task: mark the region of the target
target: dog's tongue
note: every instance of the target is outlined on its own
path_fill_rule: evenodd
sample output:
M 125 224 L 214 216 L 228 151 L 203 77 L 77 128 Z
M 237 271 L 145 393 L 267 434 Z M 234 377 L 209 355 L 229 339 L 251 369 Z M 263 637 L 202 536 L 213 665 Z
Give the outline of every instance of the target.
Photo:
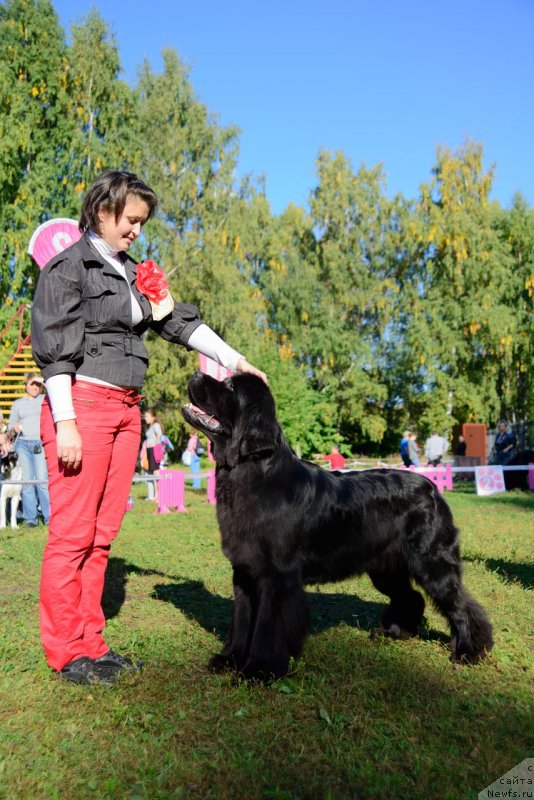
M 221 427 L 220 423 L 214 416 L 207 413 L 207 412 L 191 403 L 188 403 L 186 408 L 201 420 L 205 427 L 209 429 L 214 431 Z
M 187 406 L 192 412 L 200 416 L 207 417 L 211 416 L 204 411 L 204 410 L 197 406 L 192 403 L 188 403 Z M 211 418 L 215 419 L 214 417 Z

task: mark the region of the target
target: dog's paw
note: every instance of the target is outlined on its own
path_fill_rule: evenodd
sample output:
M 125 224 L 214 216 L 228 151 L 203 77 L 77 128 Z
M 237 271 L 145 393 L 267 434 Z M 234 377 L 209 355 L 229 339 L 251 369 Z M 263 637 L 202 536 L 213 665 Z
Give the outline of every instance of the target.
M 458 644 L 457 638 L 453 637 L 449 643 L 448 646 L 451 652 L 451 659 L 455 664 L 462 665 L 475 665 L 484 659 L 488 655 L 489 651 L 486 647 L 481 650 L 478 650 L 471 646 L 464 644 Z
M 405 640 L 416 637 L 418 633 L 414 633 L 401 628 L 398 624 L 394 623 L 386 627 L 382 626 L 373 629 L 371 633 L 371 639 L 385 638 L 389 638 L 397 640 Z
M 265 663 L 260 663 L 251 661 L 247 662 L 243 668 L 238 670 L 239 677 L 247 681 L 254 681 L 263 683 L 267 683 L 281 678 L 287 674 L 289 667 L 289 660 L 275 664 Z
M 236 671 L 237 667 L 235 659 L 233 656 L 224 656 L 221 654 L 217 654 L 212 657 L 208 663 L 208 670 L 213 673 L 217 674 L 232 671 Z
M 245 668 L 238 671 L 237 676 L 238 680 L 247 682 L 248 683 L 257 683 L 266 684 L 277 679 L 275 675 L 260 669 L 243 667 Z

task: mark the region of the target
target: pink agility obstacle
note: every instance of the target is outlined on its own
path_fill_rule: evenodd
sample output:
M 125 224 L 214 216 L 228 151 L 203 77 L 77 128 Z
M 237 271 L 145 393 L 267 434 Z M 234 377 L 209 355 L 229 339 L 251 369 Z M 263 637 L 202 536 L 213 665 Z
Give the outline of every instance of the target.
M 441 466 L 433 467 L 418 467 L 410 466 L 409 468 L 403 467 L 393 467 L 416 472 L 423 475 L 434 483 L 442 494 L 445 489 L 453 491 L 452 468 L 451 464 Z
M 208 503 L 216 506 L 216 498 L 215 491 L 216 483 L 215 470 L 211 470 L 208 472 L 207 489 L 207 495 Z
M 158 514 L 166 514 L 171 513 L 171 508 L 175 508 L 179 512 L 187 512 L 184 502 L 184 498 L 185 476 L 183 472 L 175 470 L 167 470 L 163 469 L 159 471 L 158 492 Z

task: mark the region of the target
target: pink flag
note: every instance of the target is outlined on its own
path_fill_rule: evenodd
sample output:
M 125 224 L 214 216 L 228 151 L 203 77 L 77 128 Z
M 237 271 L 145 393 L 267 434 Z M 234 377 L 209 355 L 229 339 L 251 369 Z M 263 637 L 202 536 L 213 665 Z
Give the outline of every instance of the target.
M 199 365 L 200 371 L 222 382 L 225 378 L 230 377 L 235 373 L 223 367 L 213 360 L 204 355 L 199 353 Z
M 49 220 L 38 227 L 32 235 L 28 248 L 28 252 L 32 257 L 41 269 L 54 257 L 71 245 L 78 241 L 82 235 L 76 221 L 68 218 L 57 218 Z
M 211 376 L 217 380 L 222 381 L 229 377 L 231 377 L 234 373 L 203 354 L 199 353 L 199 365 L 200 371 Z M 215 463 L 214 459 L 211 452 L 211 443 L 208 438 L 208 458 L 210 462 Z

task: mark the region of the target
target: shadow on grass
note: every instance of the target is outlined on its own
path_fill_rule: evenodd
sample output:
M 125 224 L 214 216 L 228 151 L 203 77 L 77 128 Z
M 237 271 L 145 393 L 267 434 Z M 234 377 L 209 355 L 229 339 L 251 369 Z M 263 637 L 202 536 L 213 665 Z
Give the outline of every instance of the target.
M 516 581 L 520 583 L 523 588 L 528 589 L 534 588 L 534 564 L 508 562 L 501 559 L 493 559 L 489 558 L 483 559 L 468 556 L 464 556 L 462 560 L 480 563 L 481 561 L 489 571 L 495 572 L 509 581 Z
M 529 493 L 518 490 L 515 490 L 504 493 L 495 495 L 491 495 L 488 499 L 503 506 L 507 507 L 511 506 L 520 509 L 534 510 L 534 493 L 529 491 Z
M 110 557 L 106 571 L 102 602 L 102 606 L 106 619 L 111 619 L 118 615 L 126 597 L 126 587 L 128 580 L 129 574 L 144 575 L 155 575 L 163 577 L 174 577 L 160 571 L 144 569 L 128 562 L 121 558 Z
M 226 638 L 230 629 L 233 604 L 233 600 L 211 593 L 201 581 L 188 580 L 178 584 L 155 584 L 152 598 L 171 603 L 187 617 L 201 625 L 207 632 L 214 633 L 222 640 Z M 343 624 L 369 631 L 378 627 L 383 604 L 362 599 L 356 595 L 348 594 L 333 594 L 310 591 L 306 593 L 309 600 L 312 618 L 311 631 L 315 633 Z M 444 634 L 434 630 L 424 630 L 421 638 L 446 642 L 449 638 Z
M 485 676 L 491 669 L 482 664 L 462 680 L 446 661 L 426 663 L 399 642 L 382 648 L 363 641 L 358 647 L 336 641 L 335 645 L 317 642 L 305 653 L 307 678 L 303 681 L 300 674 L 279 683 L 284 689 L 297 687 L 292 697 L 293 714 L 300 723 L 286 734 L 287 707 L 272 702 L 268 713 L 280 714 L 280 724 L 267 729 L 264 723 L 260 736 L 237 734 L 217 719 L 219 761 L 206 766 L 201 779 L 205 786 L 218 786 L 221 796 L 288 799 L 299 797 L 356 800 L 412 798 L 430 800 L 471 798 L 522 758 L 527 747 L 529 714 L 524 703 L 516 707 L 513 687 L 503 687 L 487 698 Z M 268 689 L 251 687 L 252 701 Z M 317 703 L 315 723 L 309 718 L 314 699 Z M 425 771 L 415 770 L 413 764 L 425 763 Z M 259 718 L 263 713 L 248 702 Z M 298 758 L 295 738 L 302 745 Z

